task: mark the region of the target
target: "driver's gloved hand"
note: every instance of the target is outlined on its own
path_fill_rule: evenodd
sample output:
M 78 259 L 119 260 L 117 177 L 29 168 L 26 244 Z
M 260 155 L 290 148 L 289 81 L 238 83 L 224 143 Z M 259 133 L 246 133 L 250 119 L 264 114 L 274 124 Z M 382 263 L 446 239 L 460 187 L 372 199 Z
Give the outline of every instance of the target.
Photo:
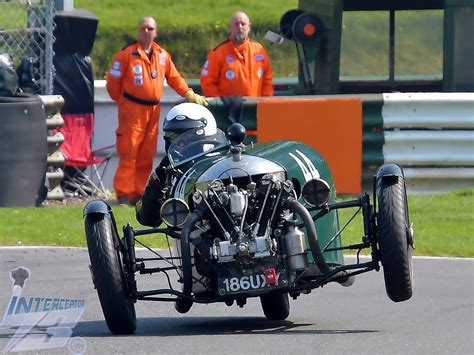
M 158 167 L 151 173 L 143 194 L 135 206 L 137 221 L 143 225 L 155 227 L 161 224 L 160 211 L 162 203 L 165 197 L 163 191 L 165 187 L 167 174 L 166 169 L 169 163 L 168 159 L 164 158 Z
M 143 225 L 153 227 L 157 226 L 161 224 L 160 214 L 161 204 L 164 197 L 163 188 L 163 183 L 161 183 L 155 175 L 155 172 L 153 172 L 149 179 L 144 192 L 140 199 L 138 201 L 135 206 L 136 218 L 139 223 Z
M 151 178 L 152 178 L 158 181 L 159 182 L 164 183 L 166 179 L 166 167 L 160 166 L 158 166 L 154 171 L 152 174 Z
M 225 96 L 220 98 L 223 102 L 228 111 L 228 120 L 232 123 L 239 123 L 242 115 L 244 101 L 242 96 L 234 95 L 230 95 L 232 96 Z

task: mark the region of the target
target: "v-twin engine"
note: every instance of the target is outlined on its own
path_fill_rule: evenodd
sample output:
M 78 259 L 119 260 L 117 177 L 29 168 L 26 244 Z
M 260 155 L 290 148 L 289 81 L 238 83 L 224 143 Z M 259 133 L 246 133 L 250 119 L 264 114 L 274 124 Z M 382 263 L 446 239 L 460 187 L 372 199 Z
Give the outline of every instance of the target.
M 257 265 L 278 264 L 285 258 L 285 267 L 294 270 L 300 270 L 308 267 L 305 237 L 302 231 L 298 229 L 292 213 L 286 208 L 286 201 L 297 198 L 290 180 L 279 181 L 270 174 L 266 174 L 257 183 L 251 182 L 241 188 L 231 182 L 226 186 L 222 180 L 212 180 L 205 192 L 198 191 L 193 195 L 194 203 L 204 211 L 209 229 L 193 242 L 201 255 L 207 262 L 223 266 L 228 263 L 239 264 L 242 269 L 253 268 Z

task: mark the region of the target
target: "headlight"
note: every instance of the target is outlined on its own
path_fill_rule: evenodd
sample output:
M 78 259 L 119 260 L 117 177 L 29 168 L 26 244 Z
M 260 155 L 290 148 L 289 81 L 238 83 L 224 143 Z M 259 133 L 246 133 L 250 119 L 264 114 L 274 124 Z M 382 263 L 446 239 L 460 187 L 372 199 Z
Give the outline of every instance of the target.
M 170 227 L 175 227 L 173 228 L 181 227 L 186 221 L 190 211 L 188 205 L 184 200 L 177 198 L 171 198 L 164 202 L 162 206 L 160 211 L 163 222 Z
M 321 179 L 311 179 L 304 184 L 302 190 L 302 195 L 305 202 L 309 205 L 315 207 L 320 207 L 324 205 L 328 202 L 330 195 L 330 188 L 327 182 Z

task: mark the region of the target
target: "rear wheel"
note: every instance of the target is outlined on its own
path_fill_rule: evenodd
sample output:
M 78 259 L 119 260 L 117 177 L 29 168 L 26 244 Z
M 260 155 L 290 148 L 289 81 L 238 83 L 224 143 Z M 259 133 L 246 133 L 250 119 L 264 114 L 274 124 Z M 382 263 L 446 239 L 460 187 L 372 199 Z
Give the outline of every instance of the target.
M 377 229 L 381 261 L 383 268 L 386 290 L 387 294 L 392 301 L 397 302 L 408 300 L 412 295 L 412 257 L 413 245 L 408 213 L 408 209 L 405 186 L 403 177 L 399 176 L 387 176 L 383 177 L 378 177 L 376 183 L 377 187 L 378 213 L 378 222 Z
M 260 296 L 260 299 L 263 311 L 267 319 L 272 320 L 283 320 L 287 318 L 289 314 L 290 310 L 289 300 L 288 293 L 284 292 L 274 292 Z
M 86 216 L 85 221 L 85 225 L 88 249 L 91 263 L 91 272 L 108 328 L 114 334 L 133 334 L 136 328 L 136 315 L 134 306 L 134 302 L 129 293 L 125 280 L 123 266 L 118 248 L 119 243 L 118 238 L 112 223 L 111 216 L 107 214 L 94 213 Z

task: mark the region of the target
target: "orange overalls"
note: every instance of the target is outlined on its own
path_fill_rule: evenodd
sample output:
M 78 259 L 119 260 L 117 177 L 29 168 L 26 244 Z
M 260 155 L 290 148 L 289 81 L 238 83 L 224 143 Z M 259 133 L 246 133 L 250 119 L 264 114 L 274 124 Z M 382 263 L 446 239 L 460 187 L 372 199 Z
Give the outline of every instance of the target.
M 168 53 L 156 43 L 152 44 L 150 58 L 137 42 L 123 48 L 115 55 L 106 77 L 108 92 L 112 99 L 118 102 L 118 127 L 116 131 L 116 140 L 119 163 L 114 179 L 114 187 L 117 197 L 126 196 L 131 200 L 142 195 L 153 165 L 153 158 L 156 152 L 160 111 L 159 101 L 163 92 L 164 79 L 182 97 L 189 88 L 185 81 L 178 72 Z
M 247 96 L 273 96 L 272 75 L 272 71 L 268 55 L 262 45 L 247 38 L 243 43 L 236 47 L 230 39 L 224 42 L 209 52 L 207 60 L 202 69 L 200 76 L 201 87 L 205 96 L 210 97 L 219 97 L 232 95 Z

